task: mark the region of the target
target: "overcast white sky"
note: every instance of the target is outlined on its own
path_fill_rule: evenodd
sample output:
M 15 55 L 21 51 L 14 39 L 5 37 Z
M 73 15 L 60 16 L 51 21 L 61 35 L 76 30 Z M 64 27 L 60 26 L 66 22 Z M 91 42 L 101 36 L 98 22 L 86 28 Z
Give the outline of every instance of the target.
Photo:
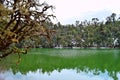
M 113 12 L 118 14 L 119 16 L 120 12 L 120 0 L 44 0 L 47 2 L 50 4 L 51 4 L 57 8 L 54 10 L 55 14 L 57 17 L 58 21 L 59 21 L 63 24 L 70 24 L 75 23 L 76 19 L 77 20 L 81 21 L 86 19 L 89 20 L 94 17 L 99 17 L 97 18 L 103 19 L 103 18 L 108 16 L 112 14 L 110 13 L 114 13 Z

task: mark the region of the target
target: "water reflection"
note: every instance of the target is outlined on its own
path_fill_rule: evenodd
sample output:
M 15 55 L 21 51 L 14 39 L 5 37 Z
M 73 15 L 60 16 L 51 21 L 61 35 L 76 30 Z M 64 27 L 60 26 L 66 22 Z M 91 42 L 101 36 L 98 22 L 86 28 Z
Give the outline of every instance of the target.
M 39 80 L 120 80 L 120 50 L 53 50 L 54 49 L 38 54 L 40 52 L 36 52 L 36 54 L 30 53 L 32 54 L 24 55 L 20 58 L 22 59 L 21 63 L 17 66 L 13 63 L 14 56 L 12 56 L 6 59 L 3 60 L 5 61 L 1 61 L 0 65 L 0 80 Z M 12 69 L 4 72 L 1 72 L 4 68 L 2 67 L 7 66 L 5 69 L 7 69 L 11 68 Z M 9 66 L 5 65 L 5 63 L 10 63 Z M 45 51 L 44 49 L 43 51 Z M 11 64 L 12 63 L 14 64 Z
M 25 74 L 23 74 L 19 72 L 18 72 L 14 74 L 12 71 L 12 70 L 7 71 L 3 72 L 0 73 L 0 80 L 115 80 L 117 79 L 112 79 L 114 78 L 110 76 L 107 70 L 103 73 L 104 72 L 99 71 L 99 75 L 98 73 L 97 75 L 93 73 L 95 72 L 94 70 L 85 72 L 86 71 L 80 71 L 79 69 L 79 71 L 76 69 L 63 69 L 59 72 L 58 70 L 54 70 L 54 71 L 47 73 L 49 72 L 42 73 L 42 70 L 38 69 L 38 70 L 34 72 L 30 71 Z M 118 79 L 119 80 L 120 80 L 120 75 L 119 71 L 116 75 Z

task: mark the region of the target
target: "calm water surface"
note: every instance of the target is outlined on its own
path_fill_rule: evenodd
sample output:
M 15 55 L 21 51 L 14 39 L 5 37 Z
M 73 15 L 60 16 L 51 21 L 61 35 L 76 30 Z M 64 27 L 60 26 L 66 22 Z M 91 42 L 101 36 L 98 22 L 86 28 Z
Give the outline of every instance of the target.
M 100 50 L 94 50 L 86 49 L 88 50 L 70 49 L 33 49 L 28 52 L 30 53 L 26 55 L 22 55 L 22 60 L 19 65 L 17 65 L 15 64 L 16 60 L 15 56 L 13 55 L 7 58 L 2 61 L 0 66 L 1 68 L 0 73 L 0 80 L 120 80 L 120 50 L 117 49 L 117 50 L 104 49 Z M 1 67 L 7 67 L 5 69 Z

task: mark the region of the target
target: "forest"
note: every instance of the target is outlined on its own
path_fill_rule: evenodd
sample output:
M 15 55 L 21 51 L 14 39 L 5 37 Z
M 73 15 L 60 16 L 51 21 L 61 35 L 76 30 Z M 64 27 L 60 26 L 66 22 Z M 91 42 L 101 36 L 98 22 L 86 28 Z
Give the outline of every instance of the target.
M 82 21 L 75 20 L 75 24 L 71 24 L 63 25 L 59 22 L 56 24 L 50 23 L 46 23 L 47 29 L 54 31 L 54 33 L 49 33 L 50 37 L 49 39 L 46 37 L 42 36 L 32 39 L 32 38 L 28 40 L 21 42 L 21 46 L 24 45 L 30 46 L 36 48 L 42 47 L 43 48 L 61 48 L 59 47 L 66 48 L 71 48 L 75 47 L 86 48 L 94 47 L 98 48 L 103 47 L 115 48 L 115 47 L 119 48 L 120 46 L 120 18 L 117 18 L 116 15 L 118 14 L 114 13 L 110 13 L 112 14 L 105 18 L 107 19 L 103 21 L 99 21 L 99 19 L 97 18 L 92 18 L 91 21 L 86 21 L 88 20 Z
M 28 49 L 31 48 L 74 48 L 72 47 L 84 48 L 97 47 L 95 48 L 106 47 L 114 48 L 116 47 L 120 48 L 120 31 L 119 33 L 120 27 L 120 18 L 115 16 L 117 15 L 116 13 L 112 13 L 106 17 L 106 20 L 102 21 L 101 21 L 97 18 L 93 18 L 89 21 L 85 20 L 86 21 L 81 21 L 77 20 L 76 19 L 75 24 L 71 24 L 63 25 L 59 22 L 56 24 L 51 21 L 51 19 L 57 18 L 56 17 L 53 13 L 49 13 L 49 9 L 51 12 L 54 8 L 54 6 L 50 5 L 45 2 L 41 3 L 38 2 L 40 1 L 32 0 L 6 0 L 0 0 L 0 58 L 2 58 L 8 56 L 9 54 L 16 53 L 20 54 L 21 53 L 26 54 Z

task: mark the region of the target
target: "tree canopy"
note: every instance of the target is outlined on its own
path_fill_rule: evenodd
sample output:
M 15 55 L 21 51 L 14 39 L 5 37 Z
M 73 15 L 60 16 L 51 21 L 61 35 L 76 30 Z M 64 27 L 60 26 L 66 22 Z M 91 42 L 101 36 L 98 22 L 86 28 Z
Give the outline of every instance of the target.
M 51 9 L 51 11 L 54 7 L 52 5 L 48 5 L 46 2 L 40 3 L 39 0 L 0 0 L 0 58 L 3 58 L 13 53 L 19 53 L 17 54 L 23 53 L 27 53 L 27 48 L 30 46 L 27 46 L 22 49 L 20 49 L 17 47 L 15 46 L 18 44 L 22 41 L 26 39 L 27 39 L 31 38 L 35 36 L 39 36 L 43 35 L 44 36 L 49 36 L 48 31 L 44 25 L 46 22 L 50 22 L 51 21 L 51 17 L 56 17 L 52 14 L 47 14 L 49 13 L 48 10 Z
M 51 38 L 51 44 L 49 44 L 45 38 L 40 38 L 41 44 L 38 45 L 41 45 L 43 47 L 62 47 L 67 48 L 65 47 L 69 48 L 76 47 L 85 48 L 90 47 L 88 48 L 93 47 L 99 48 L 102 47 L 107 47 L 111 48 L 118 47 L 116 48 L 120 47 L 120 21 L 119 17 L 115 16 L 118 14 L 115 13 L 113 13 L 107 17 L 106 20 L 102 21 L 101 21 L 97 18 L 96 17 L 91 19 L 89 22 L 88 20 L 82 21 L 75 21 L 75 24 L 71 24 L 63 25 L 59 22 L 58 23 L 53 25 L 51 28 L 54 28 L 52 29 L 56 30 L 56 34 L 54 34 Z

